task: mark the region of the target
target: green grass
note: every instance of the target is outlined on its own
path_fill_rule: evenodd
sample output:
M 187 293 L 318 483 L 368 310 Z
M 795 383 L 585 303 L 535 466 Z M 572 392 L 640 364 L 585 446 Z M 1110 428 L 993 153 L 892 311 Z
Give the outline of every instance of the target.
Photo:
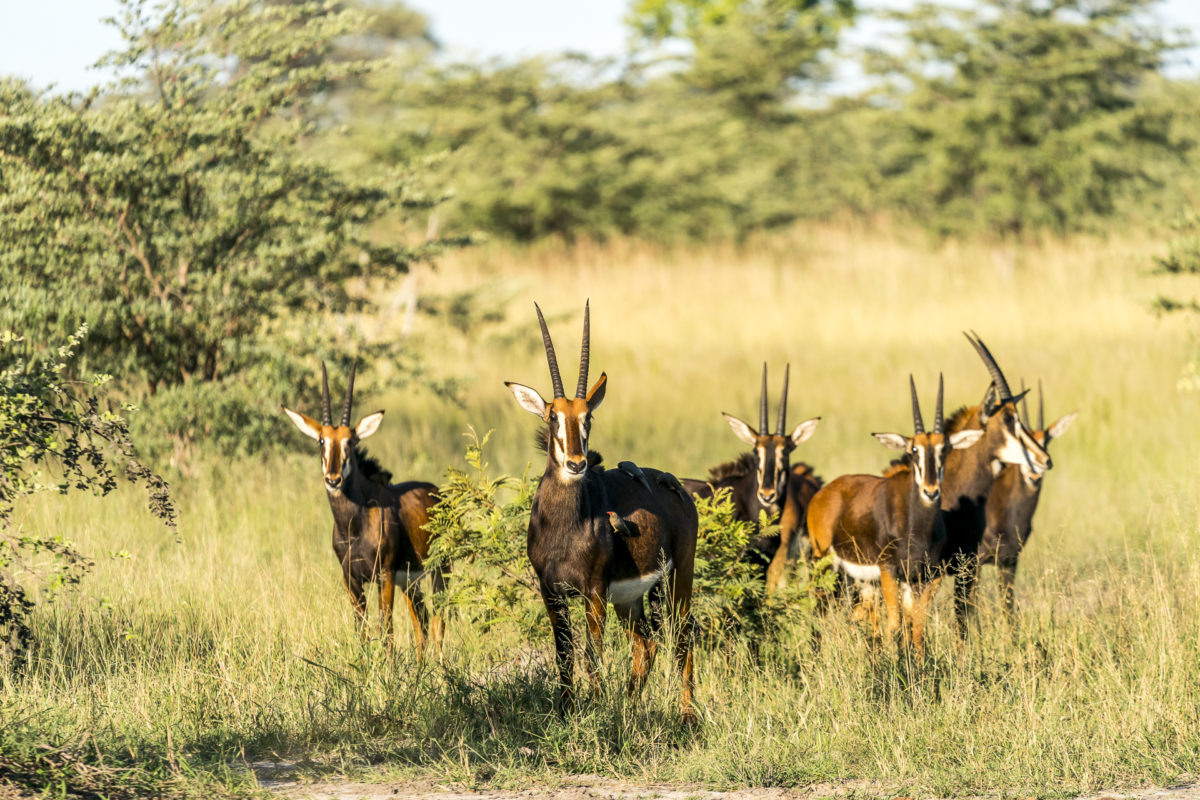
M 626 458 L 692 477 L 741 449 L 717 412 L 754 419 L 762 360 L 770 361 L 773 407 L 786 360 L 792 364 L 791 421 L 822 415 L 821 427 L 796 453 L 828 480 L 846 471 L 878 471 L 890 456 L 867 433 L 908 428 L 907 374 L 930 404 L 939 369 L 946 375 L 948 409 L 980 398 L 987 374 L 959 331 L 976 329 L 1013 380 L 1045 380 L 1049 419 L 1078 408 L 1080 419 L 1052 449 L 1055 461 L 1018 578 L 1019 619 L 1010 627 L 996 608 L 995 577 L 984 570 L 978 633 L 965 645 L 955 637 L 946 590 L 934 610 L 928 663 L 916 665 L 878 653 L 839 611 L 825 619 L 820 650 L 787 631 L 756 660 L 741 641 L 703 649 L 697 665 L 700 730 L 689 733 L 676 719 L 678 687 L 668 658 L 661 658 L 641 702 L 623 696 L 628 660 L 620 633 L 610 629 L 601 694 L 564 721 L 553 715 L 550 635 L 481 634 L 451 619 L 445 663 L 415 664 L 400 614 L 401 651 L 393 658 L 357 640 L 329 544 L 330 521 L 313 448 L 279 415 L 280 434 L 294 444 L 294 457 L 209 464 L 177 484 L 182 517 L 178 543 L 152 521 L 136 491 L 105 499 L 44 497 L 27 509 L 26 525 L 62 532 L 98 562 L 83 586 L 37 612 L 39 644 L 26 675 L 0 683 L 0 767 L 30 742 L 47 742 L 116 771 L 109 786 L 134 794 L 144 780 L 181 794 L 250 791 L 244 763 L 293 759 L 303 774 L 406 775 L 477 785 L 514 785 L 578 774 L 726 787 L 856 780 L 867 793 L 1057 795 L 1167 782 L 1200 772 L 1200 556 L 1196 501 L 1195 396 L 1174 389 L 1193 345 L 1185 321 L 1147 313 L 1155 292 L 1200 293 L 1200 282 L 1146 276 L 1153 241 L 1135 238 L 1030 245 L 1010 255 L 974 243 L 936 249 L 901 232 L 808 228 L 740 249 L 660 251 L 636 245 L 462 253 L 423 280 L 426 293 L 476 291 L 505 317 L 466 336 L 426 324 L 412 334 L 435 373 L 466 379 L 465 404 L 458 408 L 419 390 L 376 398 L 365 385 L 355 408 L 390 412 L 371 446 L 400 477 L 435 478 L 462 458 L 466 425 L 496 429 L 489 455 L 494 472 L 519 473 L 531 459 L 533 423 L 501 385 L 506 378 L 549 390 L 532 301 L 546 309 L 568 383 L 573 379 L 583 298 L 592 302 L 592 377 L 609 372 L 609 395 L 597 415 L 591 443 L 612 462 Z M 318 398 L 288 398 L 310 412 Z

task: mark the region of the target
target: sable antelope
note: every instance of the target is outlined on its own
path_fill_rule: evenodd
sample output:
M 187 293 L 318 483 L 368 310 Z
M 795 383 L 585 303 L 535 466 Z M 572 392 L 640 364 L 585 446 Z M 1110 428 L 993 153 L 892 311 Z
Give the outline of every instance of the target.
M 727 413 L 721 412 L 737 437 L 754 448 L 733 461 L 711 468 L 708 481 L 690 479 L 682 482 L 694 497 L 710 497 L 720 488 L 729 487 L 736 518 L 757 523 L 760 511 L 779 517 L 780 535 L 758 538 L 750 544 L 747 555 L 765 564 L 767 591 L 773 593 L 784 573 L 785 564 L 794 561 L 807 544 L 805 521 L 808 504 L 823 484 L 808 464 L 790 465 L 790 455 L 797 445 L 811 437 L 820 421 L 820 416 L 806 420 L 789 433 L 785 433 L 788 386 L 790 365 L 786 367 L 775 433 L 768 433 L 767 414 L 767 366 L 764 362 L 760 400 L 760 420 L 757 432 L 747 423 Z
M 1009 613 L 1013 613 L 1015 607 L 1013 586 L 1019 557 L 1031 533 L 1032 521 L 1039 499 L 1045 470 L 1038 470 L 1030 464 L 1005 465 L 995 480 L 988 495 L 985 508 L 986 525 L 978 554 L 980 564 L 995 563 L 998 569 L 1003 597 Z M 1025 396 L 1021 397 L 1021 414 L 1023 423 L 1038 444 L 1047 449 L 1050 442 L 1065 433 L 1076 417 L 1078 412 L 1066 414 L 1047 428 L 1044 421 L 1044 404 L 1041 380 L 1038 384 L 1038 415 L 1036 428 L 1031 425 Z
M 909 615 L 912 646 L 919 657 L 923 651 L 923 638 L 928 607 L 940 581 L 939 557 L 946 535 L 940 504 L 944 464 L 949 453 L 970 448 L 982 435 L 982 431 L 962 431 L 946 435 L 943 429 L 943 387 L 941 375 L 933 432 L 925 433 L 914 381 L 909 375 L 914 432 L 912 438 L 894 433 L 872 433 L 884 446 L 905 451 L 909 463 L 885 476 L 847 475 L 837 478 L 820 490 L 809 504 L 807 523 L 814 559 L 832 553 L 837 573 L 860 585 L 860 602 L 869 606 L 872 619 L 874 611 L 873 583 L 878 580 L 886 608 L 888 637 L 895 637 L 901 628 L 901 605 Z
M 947 457 L 941 505 L 946 517 L 947 541 L 942 553 L 942 562 L 954 572 L 956 617 L 961 635 L 966 635 L 971 599 L 978 574 L 979 554 L 986 526 L 986 503 L 996 478 L 1005 464 L 1024 465 L 1034 472 L 1043 473 L 1052 467 L 1052 462 L 1044 447 L 1020 420 L 1017 407 L 1020 397 L 1014 397 L 998 364 L 978 335 L 964 334 L 971 343 L 993 378 L 980 405 L 958 409 L 947 422 L 947 431 L 982 430 L 983 436 L 979 446 L 964 450 L 953 450 Z
M 351 368 L 340 425 L 332 424 L 327 371 L 322 362 L 322 422 L 281 406 L 299 430 L 320 444 L 324 482 L 334 521 L 333 549 L 342 568 L 344 583 L 362 631 L 366 622 L 365 583 L 379 583 L 380 630 L 389 647 L 394 643 L 392 617 L 395 587 L 398 583 L 410 611 L 418 653 L 422 653 L 428 629 L 440 654 L 443 625 L 440 618 L 434 617 L 431 626 L 418 583 L 424 572 L 421 564 L 428 553 L 429 537 L 425 529 L 430 509 L 438 500 L 435 484 L 413 481 L 389 485 L 390 476 L 359 445 L 362 440 L 376 433 L 385 412 L 370 413 L 350 428 L 355 367 Z M 432 571 L 434 591 L 440 591 L 444 578 L 440 571 Z
M 575 398 L 566 399 L 552 341 L 540 308 L 535 303 L 553 386 L 554 398 L 547 403 L 534 388 L 511 382 L 505 383 L 523 409 L 543 420 L 547 464 L 532 503 L 526 546 L 553 631 L 560 684 L 560 709 L 567 710 L 573 702 L 572 680 L 574 649 L 568 611 L 570 597 L 583 597 L 587 623 L 587 663 L 594 687 L 598 681 L 597 667 L 608 602 L 612 604 L 632 639 L 633 667 L 629 688 L 632 695 L 643 685 L 655 654 L 654 626 L 647 622 L 642 598 L 652 589 L 659 600 L 670 577 L 669 605 L 681 627 L 675 654 L 683 680 L 682 711 L 685 721 L 695 721 L 692 706 L 693 674 L 690 609 L 698 520 L 693 501 L 670 474 L 622 462 L 622 469 L 606 471 L 599 466 L 600 456 L 587 448 L 593 415 L 606 395 L 606 373 L 587 391 L 590 322 L 588 306 L 585 311 L 579 376 Z

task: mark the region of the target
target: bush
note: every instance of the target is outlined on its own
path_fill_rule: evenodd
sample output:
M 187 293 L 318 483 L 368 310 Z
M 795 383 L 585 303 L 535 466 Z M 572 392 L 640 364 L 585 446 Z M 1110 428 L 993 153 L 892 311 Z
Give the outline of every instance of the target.
M 444 608 L 451 608 L 474 625 L 486 630 L 497 625 L 515 626 L 526 638 L 548 631 L 535 575 L 526 555 L 526 537 L 531 505 L 538 483 L 527 468 L 522 476 L 489 477 L 484 453 L 491 431 L 481 438 L 473 428 L 467 433 L 468 443 L 465 457 L 470 470 L 449 469 L 427 530 L 431 533 L 430 562 L 454 567 L 445 593 L 434 601 Z M 752 537 L 771 532 L 772 523 L 764 518 L 760 527 L 735 519 L 727 489 L 696 504 L 700 517 L 692 611 L 702 640 L 713 644 L 746 635 L 771 639 L 777 630 L 810 630 L 818 592 L 832 590 L 833 574 L 825 562 L 799 566 L 795 575 L 777 595 L 767 598 L 761 570 L 742 556 Z
M 102 394 L 110 379 L 98 374 L 87 384 L 68 379 L 66 372 L 87 329 L 81 327 L 47 362 L 29 357 L 24 339 L 8 331 L 0 332 L 0 662 L 14 662 L 30 643 L 29 615 L 33 607 L 27 585 L 16 578 L 18 573 L 33 577 L 52 596 L 60 587 L 80 581 L 91 562 L 61 535 L 26 530 L 13 514 L 15 504 L 21 498 L 47 491 L 87 490 L 102 496 L 117 487 L 118 474 L 144 486 L 149 493 L 151 511 L 173 530 L 176 515 L 166 482 L 138 460 L 124 417 L 102 405 Z
M 395 222 L 432 203 L 408 164 L 347 176 L 305 149 L 325 121 L 320 100 L 332 87 L 376 70 L 385 62 L 332 58 L 337 40 L 366 26 L 366 14 L 328 4 L 172 0 L 150 15 L 143 0 L 124 0 L 119 23 L 127 48 L 105 59 L 128 78 L 88 97 L 40 97 L 16 82 L 0 82 L 0 324 L 43 341 L 65 337 L 85 318 L 94 320 L 88 358 L 92 367 L 119 376 L 122 390 L 144 402 L 153 420 L 184 448 L 201 437 L 226 451 L 258 450 L 279 438 L 239 423 L 252 416 L 269 416 L 284 394 L 316 394 L 314 365 L 322 358 L 347 369 L 350 361 L 399 363 L 403 377 L 413 356 L 365 340 L 348 315 L 375 307 L 370 280 L 391 277 L 438 253 L 443 243 L 380 242 L 371 229 L 383 219 Z

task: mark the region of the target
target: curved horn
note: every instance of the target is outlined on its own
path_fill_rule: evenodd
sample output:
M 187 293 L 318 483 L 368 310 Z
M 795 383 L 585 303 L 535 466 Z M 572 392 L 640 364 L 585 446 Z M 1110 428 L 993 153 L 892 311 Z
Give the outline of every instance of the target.
M 779 408 L 777 420 L 777 427 L 776 436 L 784 436 L 786 427 L 786 409 L 790 368 L 790 364 L 785 366 L 785 376 Z
M 555 399 L 564 398 L 565 394 L 563 388 L 553 344 L 541 310 L 535 301 L 535 307 L 538 317 L 552 380 Z
M 586 398 L 590 352 L 589 354 L 590 338 L 590 299 L 585 304 L 585 313 L 579 373 L 576 398 Z
M 915 435 L 924 433 L 923 420 L 915 387 L 915 383 L 910 373 L 910 388 L 912 404 L 913 421 Z
M 766 435 L 768 429 L 767 426 L 767 365 L 765 361 L 763 367 L 760 401 L 760 414 L 759 435 Z
M 1020 380 L 1021 392 L 1021 400 L 1020 402 L 1022 420 L 1027 429 L 1031 426 L 1026 395 L 1026 389 L 1023 378 Z
M 939 372 L 939 384 L 935 417 L 933 433 L 938 434 L 944 433 L 943 406 L 943 375 Z
M 1037 430 L 1045 430 L 1044 417 L 1044 411 L 1042 387 L 1041 379 L 1038 380 L 1038 421 Z
M 322 424 L 325 426 L 332 426 L 331 415 L 331 410 L 329 390 L 326 366 L 322 361 Z
M 352 404 L 354 381 L 356 370 L 356 361 L 352 363 L 349 375 L 342 416 L 341 425 L 348 427 L 351 423 Z
M 969 334 L 963 332 L 984 362 L 996 386 L 1001 403 L 1012 399 L 1011 391 L 1003 374 L 990 352 L 979 337 L 973 331 Z

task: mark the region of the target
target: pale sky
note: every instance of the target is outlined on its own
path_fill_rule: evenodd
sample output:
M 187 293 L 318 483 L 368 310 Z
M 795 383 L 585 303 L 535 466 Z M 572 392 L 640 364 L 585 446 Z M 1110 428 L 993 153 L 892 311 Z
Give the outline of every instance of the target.
M 622 21 L 630 0 L 410 0 L 410 5 L 424 12 L 432 21 L 434 32 L 452 57 L 517 57 L 575 49 L 596 56 L 619 55 L 624 49 L 628 33 Z M 41 88 L 53 83 L 61 90 L 82 90 L 106 77 L 88 67 L 107 51 L 121 44 L 113 28 L 102 24 L 99 19 L 117 13 L 117 0 L 0 0 L 0 74 L 22 76 Z M 1167 26 L 1184 26 L 1200 33 L 1200 0 L 1164 0 L 1157 15 Z M 1182 62 L 1172 70 L 1175 75 L 1200 74 L 1200 51 L 1194 50 L 1180 56 Z M 878 27 L 867 25 L 852 38 L 857 42 L 870 41 Z M 876 0 L 875 6 L 903 7 L 913 4 L 913 0 Z

